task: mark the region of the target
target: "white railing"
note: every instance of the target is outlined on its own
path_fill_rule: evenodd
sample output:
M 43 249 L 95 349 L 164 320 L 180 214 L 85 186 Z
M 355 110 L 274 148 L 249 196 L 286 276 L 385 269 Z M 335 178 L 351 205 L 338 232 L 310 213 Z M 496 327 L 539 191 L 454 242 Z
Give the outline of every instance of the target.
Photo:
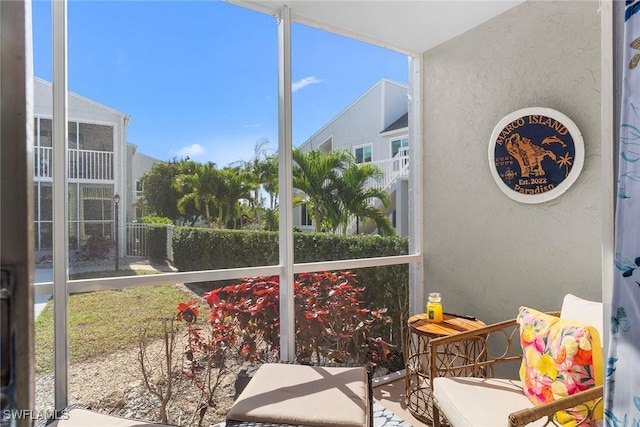
M 149 254 L 147 242 L 149 224 L 139 223 L 127 223 L 126 228 L 126 256 L 137 257 L 147 257 Z
M 52 164 L 53 160 L 52 155 L 52 147 L 36 147 L 34 153 L 34 173 L 35 177 L 40 178 L 52 178 Z
M 114 180 L 114 159 L 113 152 L 88 150 L 69 150 L 69 178 L 85 179 L 92 180 Z
M 72 149 L 68 151 L 68 177 L 71 179 L 79 179 L 112 181 L 114 178 L 114 152 L 89 150 L 78 150 Z M 52 147 L 36 147 L 34 154 L 34 173 L 36 178 L 52 178 L 52 164 L 53 160 L 52 151 Z
M 392 158 L 384 160 L 369 163 L 379 168 L 382 172 L 382 178 L 377 180 L 370 179 L 367 183 L 367 188 L 372 188 L 387 189 L 400 178 L 408 178 L 409 166 L 409 148 L 403 148 Z
M 150 246 L 148 237 L 149 233 L 150 225 L 145 223 L 126 223 L 126 257 L 150 257 Z M 166 229 L 166 255 L 168 260 L 173 261 L 173 255 L 172 238 L 174 229 L 174 225 L 168 225 Z

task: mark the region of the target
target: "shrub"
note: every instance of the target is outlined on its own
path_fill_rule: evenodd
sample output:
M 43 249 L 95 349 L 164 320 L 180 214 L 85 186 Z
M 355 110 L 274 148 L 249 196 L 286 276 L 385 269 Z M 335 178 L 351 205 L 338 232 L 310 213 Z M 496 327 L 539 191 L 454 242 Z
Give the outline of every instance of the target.
M 182 303 L 177 306 L 177 320 L 186 322 L 187 342 L 184 353 L 187 360 L 185 376 L 200 390 L 199 400 L 195 404 L 194 417 L 198 417 L 198 427 L 202 426 L 208 408 L 217 408 L 217 402 L 215 398 L 216 392 L 221 385 L 224 378 L 231 373 L 226 363 L 227 357 L 237 354 L 236 347 L 238 330 L 233 327 L 232 319 L 221 317 L 219 311 L 212 310 L 205 330 L 196 323 L 198 314 L 197 302 L 192 301 L 187 303 Z
M 212 229 L 187 227 L 178 227 L 174 230 L 173 241 L 174 259 L 176 267 L 182 271 L 244 267 L 277 264 L 279 252 L 278 232 Z M 367 258 L 380 256 L 403 255 L 408 253 L 408 239 L 400 237 L 386 237 L 362 235 L 350 236 L 322 233 L 294 233 L 294 259 L 295 263 L 326 261 L 354 258 Z
M 173 221 L 169 218 L 155 215 L 149 215 L 137 219 L 133 222 L 139 223 L 150 224 L 162 224 L 173 225 Z
M 176 227 L 173 236 L 174 265 L 181 271 L 230 268 L 278 264 L 278 232 L 262 232 L 239 230 L 229 230 L 186 227 Z
M 165 261 L 167 258 L 167 239 L 168 225 L 153 224 L 148 226 L 147 235 L 147 243 L 149 250 L 149 257 L 152 262 L 160 263 Z
M 113 246 L 113 242 L 107 237 L 99 235 L 91 235 L 87 240 L 84 249 L 86 252 L 86 258 L 90 260 L 101 259 L 106 259 L 110 251 Z
M 390 345 L 375 334 L 390 321 L 385 309 L 370 310 L 363 306 L 362 296 L 363 288 L 359 287 L 356 276 L 348 272 L 336 273 L 324 272 L 320 273 L 300 274 L 294 285 L 295 328 L 296 333 L 295 346 L 296 360 L 301 363 L 316 362 L 327 362 L 382 363 L 386 361 Z M 277 276 L 247 279 L 240 283 L 213 290 L 204 295 L 211 310 L 208 321 L 209 335 L 203 335 L 202 329 L 192 327 L 198 313 L 195 303 L 180 304 L 178 318 L 186 321 L 190 344 L 187 349 L 187 357 L 196 367 L 200 362 L 194 358 L 194 350 L 207 349 L 207 360 L 213 356 L 219 357 L 221 348 L 235 347 L 237 356 L 250 361 L 267 361 L 277 359 L 280 352 L 279 281 Z
M 278 232 L 231 230 L 216 230 L 186 227 L 176 227 L 173 237 L 174 263 L 180 271 L 233 268 L 267 265 L 274 265 L 278 263 Z M 393 319 L 393 323 L 386 326 L 382 334 L 384 339 L 397 344 L 399 363 L 402 363 L 408 313 L 408 285 L 409 269 L 407 265 L 393 265 L 366 268 L 354 270 L 364 290 L 362 294 L 365 308 L 373 309 L 384 306 L 388 308 L 388 315 Z M 298 263 L 374 257 L 408 254 L 408 239 L 400 237 L 385 237 L 365 235 L 349 236 L 324 233 L 294 233 L 294 261 Z M 211 288 L 224 285 L 229 282 L 210 283 Z

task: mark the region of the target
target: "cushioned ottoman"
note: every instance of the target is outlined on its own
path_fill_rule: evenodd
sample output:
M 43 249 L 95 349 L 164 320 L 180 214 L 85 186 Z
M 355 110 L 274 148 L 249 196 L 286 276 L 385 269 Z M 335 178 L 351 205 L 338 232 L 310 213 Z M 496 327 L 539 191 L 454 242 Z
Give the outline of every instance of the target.
M 227 426 L 233 426 L 235 422 L 250 422 L 283 425 L 362 427 L 370 426 L 371 420 L 371 403 L 368 373 L 364 367 L 326 367 L 276 363 L 262 365 L 238 398 L 227 415 Z

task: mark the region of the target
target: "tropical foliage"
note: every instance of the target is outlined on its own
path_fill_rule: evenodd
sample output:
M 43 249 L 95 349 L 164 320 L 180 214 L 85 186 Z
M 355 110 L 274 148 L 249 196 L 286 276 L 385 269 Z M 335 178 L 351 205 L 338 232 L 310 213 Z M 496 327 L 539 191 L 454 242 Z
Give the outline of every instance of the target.
M 216 196 L 221 186 L 221 181 L 215 164 L 210 162 L 205 164 L 200 164 L 191 162 L 191 165 L 174 179 L 173 186 L 181 195 L 177 202 L 177 207 L 180 213 L 184 215 L 189 206 L 193 205 L 206 221 L 210 221 L 211 217 L 211 211 L 216 200 Z
M 142 224 L 165 224 L 169 225 L 173 224 L 173 222 L 170 218 L 157 216 L 155 215 L 149 215 L 136 219 L 134 222 Z
M 304 197 L 296 200 L 296 204 L 306 204 L 309 212 L 312 212 L 316 232 L 322 231 L 330 222 L 330 218 L 339 215 L 339 207 L 336 202 L 337 184 L 342 174 L 349 164 L 351 158 L 349 153 L 344 151 L 331 151 L 327 153 L 316 151 L 305 153 L 299 149 L 293 149 L 293 159 L 295 163 L 293 170 L 293 187 L 305 193 Z
M 316 362 L 326 362 L 385 363 L 390 353 L 390 345 L 377 335 L 391 320 L 386 314 L 387 308 L 371 310 L 363 306 L 362 296 L 363 290 L 353 272 L 321 272 L 300 274 L 294 284 L 295 329 L 296 333 L 295 348 L 296 360 L 303 363 Z M 205 294 L 209 309 L 209 323 L 213 337 L 206 336 L 201 328 L 192 327 L 199 313 L 196 301 L 178 305 L 178 319 L 186 322 L 189 344 L 186 350 L 192 366 L 197 365 L 194 356 L 198 350 L 207 350 L 212 341 L 215 345 L 234 346 L 238 355 L 252 362 L 259 361 L 263 362 L 278 359 L 280 350 L 279 276 L 249 278 L 240 283 L 215 289 Z
M 306 153 L 294 148 L 293 187 L 304 193 L 295 199 L 296 204 L 305 205 L 312 216 L 316 232 L 326 231 L 346 233 L 349 225 L 355 218 L 356 224 L 362 219 L 373 220 L 380 234 L 394 235 L 393 227 L 383 211 L 375 207 L 375 200 L 379 201 L 385 208 L 388 204 L 388 194 L 383 190 L 370 186 L 378 179 L 382 178 L 382 173 L 376 166 L 369 164 L 358 164 L 349 152 L 337 150 L 324 153 L 316 150 Z
M 219 169 L 215 163 L 199 163 L 188 159 L 156 163 L 149 172 L 142 177 L 143 191 L 140 206 L 154 216 L 166 217 L 177 223 L 194 226 L 199 220 L 214 228 L 268 230 L 275 231 L 278 226 L 278 160 L 276 155 L 267 148 L 269 141 L 263 138 L 255 144 L 253 159 L 247 162 L 237 162 Z M 378 168 L 370 164 L 358 164 L 349 152 L 337 150 L 326 153 L 318 151 L 304 152 L 298 149 L 293 149 L 293 187 L 298 191 L 293 203 L 298 206 L 305 206 L 311 217 L 317 232 L 347 233 L 354 224 L 356 233 L 360 232 L 360 224 L 369 221 L 373 223 L 379 234 L 394 235 L 394 230 L 381 207 L 387 207 L 389 200 L 388 193 L 371 185 L 383 175 Z
M 157 216 L 163 217 L 167 217 L 175 221 L 193 222 L 197 217 L 197 213 L 194 206 L 186 207 L 181 213 L 176 202 L 182 197 L 181 190 L 174 186 L 174 182 L 177 176 L 183 174 L 188 173 L 191 162 L 187 160 L 179 161 L 175 159 L 168 162 L 160 162 L 154 163 L 150 171 L 143 175 L 141 179 L 143 190 L 142 196 L 138 203 L 139 207 Z

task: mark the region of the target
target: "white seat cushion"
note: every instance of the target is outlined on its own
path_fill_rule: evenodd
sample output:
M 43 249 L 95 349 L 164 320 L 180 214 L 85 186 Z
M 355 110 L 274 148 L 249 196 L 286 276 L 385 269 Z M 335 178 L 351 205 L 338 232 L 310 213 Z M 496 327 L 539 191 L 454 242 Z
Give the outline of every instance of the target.
M 433 395 L 452 427 L 496 427 L 508 425 L 508 415 L 522 409 L 533 408 L 533 404 L 523 393 L 520 381 L 507 379 L 487 379 L 467 377 L 454 378 L 444 377 L 434 378 L 434 386 Z M 543 426 L 545 419 L 527 425 L 530 426 Z
M 360 427 L 368 425 L 369 419 L 369 401 L 367 371 L 362 367 L 347 368 L 311 366 L 275 363 L 262 365 L 238 398 L 226 416 L 230 420 L 313 426 Z
M 600 336 L 601 343 L 604 343 L 603 326 L 603 303 L 583 299 L 571 294 L 567 294 L 563 301 L 560 318 L 564 319 L 568 319 L 583 323 L 596 328 Z

